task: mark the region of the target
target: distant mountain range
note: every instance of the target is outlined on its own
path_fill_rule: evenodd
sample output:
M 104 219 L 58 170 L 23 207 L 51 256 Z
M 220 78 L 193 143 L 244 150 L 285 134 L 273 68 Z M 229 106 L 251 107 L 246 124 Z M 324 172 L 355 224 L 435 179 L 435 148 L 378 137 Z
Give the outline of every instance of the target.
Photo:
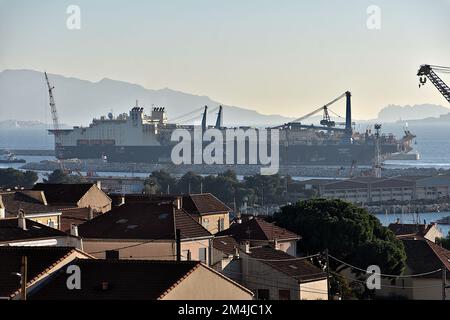
M 135 101 L 139 99 L 139 104 L 149 113 L 152 105 L 166 107 L 169 119 L 174 119 L 191 112 L 196 111 L 191 115 L 181 119 L 190 123 L 195 122 L 192 118 L 196 117 L 198 122 L 202 112 L 201 108 L 206 105 L 210 106 L 210 111 L 222 104 L 207 97 L 195 95 L 169 89 L 153 90 L 147 89 L 139 85 L 105 78 L 98 82 L 93 82 L 59 75 L 49 74 L 50 80 L 55 89 L 55 96 L 60 122 L 69 125 L 88 125 L 94 117 L 98 118 L 112 111 L 116 114 L 127 112 L 135 105 Z M 48 101 L 48 92 L 42 72 L 30 70 L 5 70 L 0 73 L 0 128 L 48 128 L 52 121 Z M 450 121 L 450 117 L 444 116 L 450 113 L 450 109 L 443 106 L 428 104 L 410 106 L 388 105 L 379 112 L 377 119 L 356 122 L 364 123 L 369 122 L 394 123 L 400 121 L 413 121 L 420 123 L 419 119 L 426 119 L 427 123 L 435 121 L 442 122 Z M 224 105 L 224 125 L 253 125 L 257 126 L 282 124 L 295 119 L 279 115 L 265 115 L 247 108 Z M 321 114 L 302 121 L 306 124 L 319 123 L 321 119 Z M 214 124 L 216 119 L 216 112 L 210 112 L 208 119 L 208 124 Z M 344 119 L 333 119 L 339 123 Z
M 146 108 L 145 112 L 149 113 L 152 105 L 156 106 L 165 107 L 170 120 L 199 109 L 207 104 L 211 110 L 222 104 L 205 96 L 198 96 L 169 89 L 155 90 L 147 89 L 139 85 L 108 79 L 104 79 L 98 82 L 93 82 L 51 74 L 49 74 L 50 81 L 55 88 L 54 93 L 60 120 L 60 122 L 72 125 L 88 125 L 93 118 L 105 115 L 112 111 L 117 114 L 127 112 L 135 105 L 135 101 L 139 99 L 139 105 Z M 48 95 L 43 73 L 31 70 L 5 70 L 0 73 L 0 121 L 10 119 L 30 120 L 51 123 L 50 108 L 48 104 Z M 293 119 L 279 115 L 264 115 L 256 111 L 240 107 L 224 105 L 224 125 L 271 125 L 282 124 Z M 209 116 L 208 123 L 215 124 L 216 114 L 212 112 Z M 198 111 L 191 116 L 181 119 L 188 120 L 201 115 L 202 111 Z
M 450 113 L 450 109 L 443 106 L 430 104 L 425 104 L 421 105 L 407 106 L 390 105 L 384 108 L 380 111 L 376 120 L 384 123 L 388 122 L 392 122 L 414 120 L 419 120 L 429 118 L 438 118 L 442 116 Z

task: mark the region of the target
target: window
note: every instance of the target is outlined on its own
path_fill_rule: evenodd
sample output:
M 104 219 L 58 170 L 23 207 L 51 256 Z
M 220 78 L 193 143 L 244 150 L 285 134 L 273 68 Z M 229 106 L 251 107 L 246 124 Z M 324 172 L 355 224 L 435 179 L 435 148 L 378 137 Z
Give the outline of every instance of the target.
M 117 250 L 110 250 L 106 251 L 106 259 L 119 259 L 119 251 Z
M 181 260 L 186 261 L 191 261 L 191 254 L 190 250 L 182 250 L 182 255 Z
M 204 262 L 202 263 L 207 263 L 207 249 L 205 248 L 199 248 L 199 261 Z
M 203 225 L 207 230 L 209 226 L 209 220 L 210 219 L 207 218 L 203 219 Z
M 279 300 L 291 300 L 290 294 L 290 290 L 279 290 Z
M 257 292 L 257 299 L 260 300 L 270 300 L 270 291 L 267 289 L 258 289 Z
M 218 221 L 218 230 L 219 232 L 224 230 L 224 218 L 220 218 Z

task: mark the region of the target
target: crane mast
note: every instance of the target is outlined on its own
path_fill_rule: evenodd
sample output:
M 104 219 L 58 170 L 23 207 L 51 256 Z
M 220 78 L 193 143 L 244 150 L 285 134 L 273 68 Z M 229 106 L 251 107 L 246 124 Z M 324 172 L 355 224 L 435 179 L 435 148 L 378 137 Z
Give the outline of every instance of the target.
M 426 84 L 428 78 L 450 104 L 450 87 L 435 73 L 437 72 L 450 73 L 450 68 L 448 67 L 437 66 L 429 65 L 421 65 L 417 75 L 420 77 L 420 82 L 419 87 Z
M 55 102 L 53 94 L 53 91 L 54 87 L 50 84 L 48 76 L 46 72 L 45 73 L 45 77 L 48 89 L 49 97 L 49 105 L 50 103 L 52 117 L 53 125 L 55 132 L 56 133 L 60 128 L 59 124 L 59 120 Z
M 53 133 L 55 137 L 55 154 L 58 159 L 58 148 L 61 144 L 60 131 L 59 119 L 53 94 L 53 90 L 54 88 L 50 83 L 48 76 L 46 72 L 44 72 L 45 77 L 48 90 L 49 98 L 49 103 L 51 110 L 53 125 Z M 63 159 L 59 161 L 61 171 L 66 172 Z

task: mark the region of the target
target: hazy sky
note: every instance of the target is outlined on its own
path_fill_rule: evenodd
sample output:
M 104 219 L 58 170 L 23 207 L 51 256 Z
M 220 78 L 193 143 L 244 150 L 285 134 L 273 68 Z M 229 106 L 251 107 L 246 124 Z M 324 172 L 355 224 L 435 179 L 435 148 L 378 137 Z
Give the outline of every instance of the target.
M 267 114 L 275 113 L 299 117 L 348 90 L 352 91 L 354 98 L 354 118 L 372 118 L 386 104 L 414 104 L 427 103 L 449 105 L 433 86 L 418 89 L 417 67 L 424 62 L 450 66 L 450 0 L 257 0 L 4 0 L 0 0 L 0 69 L 35 69 L 95 81 L 106 77 L 140 84 L 151 89 L 169 88 L 210 97 L 225 104 L 251 108 Z M 81 30 L 68 30 L 66 8 L 73 3 L 81 8 Z M 366 23 L 368 16 L 366 11 L 369 5 L 378 5 L 381 10 L 381 30 L 368 30 Z M 335 111 L 343 111 L 343 102 Z

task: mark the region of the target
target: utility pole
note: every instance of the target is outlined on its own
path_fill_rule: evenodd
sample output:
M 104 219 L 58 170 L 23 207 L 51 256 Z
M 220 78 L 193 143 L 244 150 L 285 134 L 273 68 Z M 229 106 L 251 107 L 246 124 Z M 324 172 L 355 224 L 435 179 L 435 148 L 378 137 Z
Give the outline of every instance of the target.
M 446 301 L 446 289 L 449 288 L 450 288 L 450 286 L 447 286 L 446 280 L 447 274 L 447 268 L 445 264 L 443 264 L 442 271 L 442 300 Z
M 176 229 L 176 261 L 180 262 L 181 260 L 181 231 L 180 229 Z
M 328 300 L 331 300 L 331 293 L 330 286 L 331 288 L 330 279 L 331 275 L 330 271 L 329 258 L 329 253 L 328 249 L 329 248 L 325 249 L 326 268 L 327 276 L 327 290 Z
M 21 269 L 21 288 L 22 300 L 27 300 L 27 267 L 28 269 L 27 262 L 27 256 L 23 256 L 22 258 Z

